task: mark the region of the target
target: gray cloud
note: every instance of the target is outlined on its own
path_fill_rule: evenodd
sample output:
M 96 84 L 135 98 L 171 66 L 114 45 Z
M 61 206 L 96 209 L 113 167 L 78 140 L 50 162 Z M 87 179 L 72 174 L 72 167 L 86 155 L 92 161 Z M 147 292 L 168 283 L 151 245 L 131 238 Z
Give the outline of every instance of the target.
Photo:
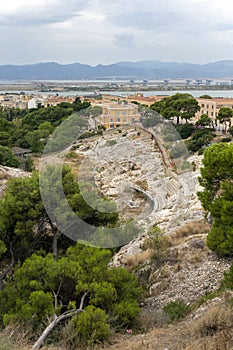
M 0 11 L 0 25 L 8 26 L 32 26 L 63 22 L 77 16 L 80 16 L 80 12 L 88 6 L 90 2 L 89 0 L 81 0 L 77 1 L 73 0 L 56 0 L 54 1 L 41 2 L 41 5 L 35 6 L 23 7 L 19 7 L 14 11 L 10 11 L 5 13 Z
M 232 19 L 233 15 L 233 3 L 229 0 L 167 0 L 143 0 L 116 0 L 112 2 L 104 0 L 35 0 L 30 2 L 26 0 L 8 0 L 8 2 L 15 5 L 8 8 L 6 1 L 0 9 L 0 42 L 1 48 L 0 64 L 9 63 L 29 63 L 52 60 L 63 63 L 76 62 L 95 64 L 101 63 L 105 64 L 125 60 L 147 60 L 156 59 L 168 61 L 181 61 L 204 62 L 233 57 L 232 35 L 233 29 Z M 27 2 L 28 6 L 23 5 Z

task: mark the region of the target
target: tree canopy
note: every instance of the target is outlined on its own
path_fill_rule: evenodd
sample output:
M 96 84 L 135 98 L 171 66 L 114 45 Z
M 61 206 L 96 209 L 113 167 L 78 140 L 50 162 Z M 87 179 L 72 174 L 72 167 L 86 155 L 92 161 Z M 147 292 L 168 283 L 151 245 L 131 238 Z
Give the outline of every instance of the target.
M 224 107 L 220 108 L 220 109 L 218 113 L 217 118 L 220 122 L 224 124 L 224 128 L 226 132 L 226 123 L 230 121 L 233 116 L 233 110 L 231 108 L 227 107 Z
M 5 326 L 11 322 L 19 322 L 28 326 L 35 337 L 40 335 L 45 319 L 51 320 L 47 324 L 55 327 L 59 322 L 67 318 L 73 325 L 77 333 L 77 341 L 87 341 L 86 336 L 93 336 L 95 340 L 104 340 L 109 333 L 110 326 L 121 327 L 131 326 L 139 311 L 138 301 L 141 293 L 136 277 L 123 268 L 108 269 L 108 264 L 111 257 L 111 251 L 95 248 L 87 247 L 77 244 L 76 246 L 68 248 L 65 254 L 56 261 L 52 254 L 42 255 L 34 254 L 27 258 L 23 264 L 15 270 L 14 279 L 6 283 L 4 290 L 0 294 L 0 308 L 1 320 Z M 32 349 L 38 349 L 52 330 L 51 328 L 44 338 L 40 338 Z M 90 317 L 99 319 L 100 323 L 94 324 L 88 321 Z M 82 304 L 80 309 L 81 300 Z
M 14 147 L 21 147 L 30 149 L 34 153 L 41 154 L 46 143 L 49 137 L 53 132 L 55 128 L 59 125 L 72 114 L 91 107 L 89 102 L 82 102 L 78 96 L 73 103 L 62 103 L 56 106 L 41 107 L 34 109 L 23 109 L 25 110 L 6 108 L 0 110 L 0 146 L 6 146 L 10 148 Z M 97 113 L 95 108 L 92 113 Z
M 3 285 L 3 281 L 11 269 L 18 260 L 22 261 L 33 253 L 42 249 L 47 253 L 52 252 L 56 260 L 60 256 L 71 242 L 70 240 L 61 234 L 56 226 L 51 220 L 46 211 L 41 196 L 39 186 L 39 176 L 38 172 L 34 171 L 31 177 L 9 179 L 4 196 L 0 200 L 0 238 L 7 248 L 4 261 L 8 263 L 4 270 L 7 272 L 0 275 L 0 290 Z M 113 212 L 109 213 L 98 212 L 87 204 L 81 196 L 78 185 L 69 167 L 64 166 L 62 174 L 63 180 L 63 187 L 66 199 L 75 213 L 86 222 L 97 226 L 115 224 L 118 222 L 118 214 L 113 207 Z M 58 178 L 58 169 L 52 166 L 48 166 L 47 170 L 54 175 L 50 177 L 54 180 L 53 185 L 56 189 Z
M 232 214 L 233 204 L 233 187 L 232 183 L 233 175 L 233 144 L 218 143 L 212 146 L 207 149 L 204 154 L 203 164 L 204 166 L 201 170 L 201 174 L 200 183 L 203 188 L 203 191 L 198 193 L 200 199 L 205 210 L 209 212 L 213 219 L 213 223 L 212 228 L 207 238 L 207 243 L 209 248 L 221 255 L 231 255 L 233 251 L 233 218 Z
M 178 93 L 174 95 L 164 98 L 160 101 L 156 102 L 149 107 L 162 115 L 165 119 L 171 119 L 175 117 L 177 118 L 177 124 L 179 124 L 180 118 L 185 119 L 187 123 L 187 121 L 195 116 L 195 113 L 200 110 L 198 103 L 195 98 L 194 98 L 189 94 Z
M 40 193 L 38 172 L 34 171 L 31 176 L 9 180 L 4 195 L 0 200 L 0 255 L 1 259 L 0 292 L 0 325 L 3 327 L 10 323 L 17 324 L 27 328 L 35 342 L 33 349 L 38 349 L 58 324 L 61 329 L 72 329 L 72 333 L 66 338 L 69 349 L 74 343 L 77 345 L 91 339 L 95 341 L 101 341 L 109 335 L 111 327 L 123 329 L 132 325 L 139 312 L 139 299 L 141 291 L 136 277 L 124 269 L 109 269 L 108 265 L 113 253 L 109 250 L 85 246 L 86 242 L 77 244 L 63 235 L 46 211 Z M 84 200 L 80 192 L 79 185 L 76 181 L 69 167 L 63 166 L 62 174 L 63 188 L 66 200 L 74 212 L 83 220 L 100 228 L 99 235 L 101 240 L 101 226 L 116 226 L 119 220 L 117 212 L 99 212 L 89 206 Z M 58 167 L 54 166 L 49 166 L 44 169 L 50 173 L 59 200 L 59 190 L 57 182 Z M 102 208 L 108 204 L 114 209 L 113 204 L 104 202 L 99 204 Z M 128 229 L 135 232 L 135 228 L 129 225 Z M 122 234 L 127 235 L 127 228 Z M 62 219 L 66 213 L 61 212 Z

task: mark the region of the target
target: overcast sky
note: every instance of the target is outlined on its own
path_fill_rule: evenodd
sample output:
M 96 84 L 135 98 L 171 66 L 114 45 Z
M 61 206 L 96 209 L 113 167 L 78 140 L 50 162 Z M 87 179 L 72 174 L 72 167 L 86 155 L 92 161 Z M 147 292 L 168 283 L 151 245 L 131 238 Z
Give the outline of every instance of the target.
M 23 64 L 53 61 L 60 63 L 71 63 L 78 62 L 94 65 L 101 64 L 108 64 L 120 61 L 157 60 L 202 63 L 224 59 L 233 59 L 233 4 L 232 0 L 119 0 L 7 0 L 1 2 L 0 11 L 0 64 Z

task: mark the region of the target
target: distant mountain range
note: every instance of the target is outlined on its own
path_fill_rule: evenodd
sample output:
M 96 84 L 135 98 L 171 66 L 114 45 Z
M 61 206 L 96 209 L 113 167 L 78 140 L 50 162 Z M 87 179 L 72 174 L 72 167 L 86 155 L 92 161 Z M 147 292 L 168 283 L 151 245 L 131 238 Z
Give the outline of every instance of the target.
M 198 64 L 171 62 L 164 62 L 153 60 L 155 61 L 123 62 L 119 62 L 114 64 L 93 66 L 77 63 L 63 65 L 53 62 L 41 63 L 29 65 L 0 65 L 0 80 L 70 80 L 91 79 L 89 80 L 100 79 L 180 79 L 202 79 L 225 78 L 233 78 L 233 60 L 225 60 L 204 64 Z

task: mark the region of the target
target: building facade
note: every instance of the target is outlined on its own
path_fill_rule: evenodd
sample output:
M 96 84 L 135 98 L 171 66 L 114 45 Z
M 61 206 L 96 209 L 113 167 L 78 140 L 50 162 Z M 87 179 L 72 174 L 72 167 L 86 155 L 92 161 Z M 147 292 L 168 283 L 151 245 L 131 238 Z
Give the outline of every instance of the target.
M 197 98 L 198 103 L 200 107 L 200 111 L 196 112 L 195 120 L 198 120 L 202 114 L 206 114 L 211 120 L 214 127 L 215 126 L 219 125 L 219 121 L 217 120 L 217 116 L 221 108 L 226 107 L 233 109 L 233 98 L 217 98 L 207 99 Z M 233 122 L 233 118 L 231 119 L 230 126 Z
M 97 118 L 97 122 L 104 126 L 108 129 L 115 128 L 140 122 L 140 114 L 136 105 L 132 104 L 112 103 L 105 105 L 101 105 L 102 109 L 102 114 Z

